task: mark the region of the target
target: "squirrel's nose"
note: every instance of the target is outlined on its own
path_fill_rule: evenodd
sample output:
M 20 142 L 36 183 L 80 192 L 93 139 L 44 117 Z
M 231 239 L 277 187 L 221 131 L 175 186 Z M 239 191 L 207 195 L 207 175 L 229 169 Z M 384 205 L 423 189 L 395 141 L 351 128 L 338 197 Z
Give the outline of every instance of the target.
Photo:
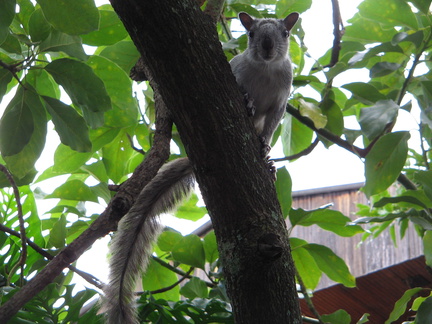
M 263 49 L 268 51 L 269 50 L 273 49 L 274 45 L 274 41 L 269 37 L 267 37 L 263 39 L 262 43 L 262 47 Z

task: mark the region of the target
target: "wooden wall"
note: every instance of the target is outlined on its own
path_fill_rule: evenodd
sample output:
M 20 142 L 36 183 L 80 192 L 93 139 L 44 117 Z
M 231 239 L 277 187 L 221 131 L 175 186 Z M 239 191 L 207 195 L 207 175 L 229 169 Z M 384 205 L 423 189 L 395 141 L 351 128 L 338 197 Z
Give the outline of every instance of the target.
M 312 243 L 322 244 L 329 247 L 346 262 L 350 269 L 352 274 L 357 277 L 404 261 L 422 255 L 422 243 L 411 224 L 403 240 L 398 239 L 396 248 L 393 244 L 388 231 L 384 231 L 379 237 L 361 242 L 361 234 L 350 238 L 340 237 L 330 232 L 324 230 L 316 226 L 305 227 L 297 226 L 293 229 L 291 236 L 300 238 Z M 355 184 L 301 191 L 293 193 L 293 208 L 301 208 L 307 210 L 314 209 L 327 204 L 333 204 L 332 209 L 337 210 L 341 212 L 352 219 L 356 219 L 356 204 L 367 204 L 368 202 L 364 194 L 358 191 L 362 184 Z M 324 276 L 319 285 L 318 289 L 324 288 L 335 284 Z M 288 220 L 286 225 L 290 226 Z

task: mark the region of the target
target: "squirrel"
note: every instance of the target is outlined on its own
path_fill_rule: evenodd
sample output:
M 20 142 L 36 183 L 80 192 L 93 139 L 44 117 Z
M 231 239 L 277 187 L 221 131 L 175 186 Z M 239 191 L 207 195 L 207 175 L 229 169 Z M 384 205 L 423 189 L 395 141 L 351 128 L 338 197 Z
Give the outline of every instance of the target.
M 140 273 L 144 272 L 148 264 L 153 242 L 161 231 L 157 216 L 175 209 L 185 197 L 189 196 L 193 190 L 195 182 L 195 176 L 188 158 L 180 158 L 165 164 L 150 183 L 139 194 L 134 205 L 118 224 L 118 230 L 114 235 L 110 248 L 111 252 L 109 282 L 105 288 L 102 309 L 106 314 L 106 323 L 111 324 L 137 324 L 134 288 Z M 292 82 L 292 69 L 288 52 L 290 31 L 298 20 L 299 13 L 292 13 L 282 20 L 276 19 L 256 19 L 243 12 L 238 17 L 247 31 L 249 40 L 247 49 L 241 54 L 234 57 L 230 62 L 233 73 L 239 86 L 245 97 L 248 114 L 252 116 L 255 128 L 263 145 L 261 154 L 265 157 L 270 150 L 271 139 L 284 113 Z

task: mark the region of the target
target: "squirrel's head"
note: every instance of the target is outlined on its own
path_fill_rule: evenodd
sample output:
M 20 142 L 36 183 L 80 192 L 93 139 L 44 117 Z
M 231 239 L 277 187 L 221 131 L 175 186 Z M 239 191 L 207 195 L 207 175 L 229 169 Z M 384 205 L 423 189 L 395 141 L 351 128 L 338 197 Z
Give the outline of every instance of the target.
M 296 12 L 292 13 L 282 20 L 274 19 L 255 19 L 246 13 L 243 12 L 239 14 L 239 18 L 242 24 L 247 30 L 249 39 L 248 46 L 250 52 L 255 60 L 269 62 L 280 59 L 284 59 L 287 54 L 290 32 L 293 27 L 299 18 L 299 14 Z

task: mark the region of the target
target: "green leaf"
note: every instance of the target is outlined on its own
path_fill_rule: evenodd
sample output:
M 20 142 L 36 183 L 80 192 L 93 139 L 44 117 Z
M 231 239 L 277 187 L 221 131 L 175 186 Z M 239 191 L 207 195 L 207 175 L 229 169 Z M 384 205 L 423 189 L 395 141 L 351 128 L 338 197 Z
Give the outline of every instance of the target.
M 368 323 L 369 321 L 368 316 L 369 318 L 370 314 L 366 313 L 364 314 L 363 315 L 356 324 L 361 324 Z
M 280 0 L 276 2 L 276 12 L 277 16 L 281 18 L 285 18 L 289 13 L 293 12 L 297 12 L 301 13 L 306 11 L 310 8 L 312 4 L 312 0 Z
M 335 312 L 331 314 L 326 315 L 322 315 L 321 318 L 323 322 L 328 323 L 348 324 L 352 323 L 351 322 L 351 316 L 344 310 L 340 309 Z
M 409 5 L 406 1 L 402 0 L 366 0 L 361 2 L 359 6 L 359 11 L 362 16 L 375 21 L 385 26 L 405 26 L 415 30 L 418 28 L 417 20 Z
M 204 238 L 204 249 L 207 262 L 211 264 L 216 261 L 219 257 L 219 253 L 218 251 L 216 237 L 214 231 L 210 231 Z
M 17 95 L 22 94 L 22 97 L 17 99 L 22 101 L 23 105 L 25 105 L 18 109 L 29 114 L 33 120 L 33 130 L 31 134 L 30 141 L 16 154 L 5 156 L 4 154 L 3 157 L 6 162 L 11 173 L 19 179 L 24 180 L 24 178 L 31 181 L 34 178 L 35 172 L 34 166 L 41 154 L 45 145 L 47 130 L 47 119 L 46 112 L 38 95 L 34 91 L 29 84 L 25 84 L 26 90 L 18 90 Z M 9 126 L 2 127 L 3 117 L 0 124 L 0 138 L 4 141 L 10 140 L 9 141 L 14 142 L 17 138 L 11 138 L 11 134 L 6 135 L 1 133 L 5 129 L 9 129 Z M 12 121 L 14 124 L 16 121 Z M 26 105 L 27 109 L 24 108 Z
M 144 276 L 142 281 L 143 289 L 147 291 L 155 290 L 167 287 L 173 284 L 178 281 L 176 274 L 170 270 L 164 267 L 160 264 L 154 260 L 150 259 L 149 265 Z M 172 289 L 166 292 L 156 295 L 160 298 L 165 298 L 174 301 L 179 300 L 180 296 L 179 292 L 180 290 L 178 285 Z
M 355 41 L 360 42 L 364 44 L 373 43 L 384 43 L 390 41 L 395 34 L 396 34 L 396 30 L 393 28 L 388 28 L 384 29 L 380 22 L 376 21 L 370 20 L 368 16 L 364 16 L 364 18 L 357 13 L 349 22 L 352 24 L 346 27 L 344 37 L 344 41 Z
M 190 234 L 184 237 L 176 244 L 172 251 L 173 258 L 177 261 L 191 266 L 200 268 L 204 270 L 205 260 L 205 254 L 204 250 L 203 243 L 197 235 Z
M 429 14 L 430 13 L 429 9 L 430 11 L 431 0 L 410 0 L 411 3 L 423 13 L 425 14 Z
M 32 42 L 40 42 L 44 40 L 50 35 L 51 29 L 52 29 L 50 24 L 46 20 L 42 10 L 40 8 L 36 10 L 35 10 L 30 17 L 29 24 L 29 32 Z
M 9 26 L 12 22 L 14 18 L 15 14 L 16 0 L 3 0 L 1 1 L 0 2 L 0 44 L 4 43 L 3 42 L 9 34 Z
M 405 312 L 410 301 L 412 297 L 422 290 L 422 288 L 415 288 L 405 291 L 405 292 L 401 298 L 396 302 L 394 307 L 388 318 L 385 323 L 385 324 L 389 324 L 394 322 L 400 318 Z
M 331 280 L 341 283 L 347 287 L 355 287 L 355 279 L 350 273 L 348 268 L 343 259 L 337 256 L 332 250 L 327 247 L 317 244 L 308 244 L 303 247 L 312 255 L 320 270 L 324 272 Z
M 94 46 L 101 46 L 112 45 L 120 41 L 128 36 L 128 34 L 118 16 L 115 11 L 109 10 L 99 10 L 100 16 L 100 22 L 98 30 L 82 35 L 83 43 Z
M 57 132 L 59 135 L 62 143 L 70 147 L 74 150 L 80 152 L 90 152 L 92 148 L 92 144 L 89 138 L 88 128 L 83 118 L 71 107 L 56 99 L 44 96 L 43 98 L 47 109 L 51 116 Z
M 3 97 L 8 91 L 8 85 L 9 83 L 12 79 L 12 73 L 5 69 L 0 69 L 0 102 L 1 102 Z
M 302 99 L 297 99 L 300 104 L 299 110 L 301 115 L 305 117 L 307 117 L 313 121 L 315 127 L 319 129 L 325 127 L 327 123 L 327 116 L 323 115 L 320 108 L 314 104 L 306 101 Z
M 126 174 L 128 162 L 130 158 L 134 152 L 131 146 L 128 138 L 126 133 L 123 129 L 119 134 L 114 141 L 104 146 L 102 150 L 103 156 L 103 161 L 109 177 L 115 183 L 119 183 Z
M 415 181 L 422 185 L 425 193 L 429 199 L 430 200 L 432 200 L 432 171 L 423 171 L 419 170 L 421 171 L 417 171 L 414 173 L 414 177 Z
M 76 0 L 72 1 L 64 0 L 37 0 L 37 2 L 42 8 L 44 15 L 48 22 L 54 26 L 58 30 L 71 35 L 79 35 L 88 33 L 98 29 L 99 25 L 99 13 L 93 0 Z
M 90 67 L 83 63 L 69 59 L 60 59 L 54 61 L 46 66 L 45 68 L 64 89 L 72 100 L 74 104 L 81 108 L 84 113 L 91 112 L 101 113 L 111 109 L 111 101 L 108 95 L 103 82 L 93 71 Z
M 374 209 L 375 208 L 383 207 L 388 204 L 397 204 L 401 207 L 414 208 L 418 210 L 424 210 L 422 209 L 432 208 L 432 202 L 426 195 L 423 190 L 406 190 L 402 195 L 395 197 L 384 197 L 379 200 L 373 204 Z
M 305 226 L 317 225 L 325 230 L 333 232 L 340 236 L 346 237 L 350 237 L 363 232 L 363 230 L 360 226 L 354 225 L 350 225 L 351 221 L 349 217 L 344 216 L 341 212 L 323 208 L 318 209 L 310 211 L 306 211 L 302 209 L 292 209 L 289 215 L 291 224 L 294 226 L 298 225 Z
M 332 99 L 326 98 L 324 102 L 320 106 L 321 110 L 323 114 L 327 119 L 327 123 L 325 127 L 328 130 L 332 133 L 339 136 L 342 135 L 344 128 L 344 123 L 343 114 L 340 108 L 336 102 Z M 332 146 L 333 142 L 321 138 L 321 140 L 326 147 Z
M 105 57 L 115 63 L 119 66 L 129 75 L 131 69 L 139 59 L 140 55 L 133 42 L 131 41 L 122 41 L 110 46 L 108 46 L 101 51 L 100 56 Z
M 369 197 L 374 194 L 380 193 L 389 187 L 398 177 L 406 161 L 408 149 L 407 142 L 410 136 L 408 132 L 395 132 L 382 136 L 376 143 L 366 157 L 365 162 L 365 171 L 366 183 L 364 189 L 365 194 Z
M 91 56 L 87 62 L 87 63 L 104 83 L 107 92 L 111 99 L 114 108 L 105 113 L 105 126 L 122 127 L 134 126 L 139 122 L 137 100 L 131 96 L 132 91 L 132 83 L 130 77 L 117 65 L 104 57 L 96 56 Z
M 32 112 L 32 104 L 41 104 L 40 100 L 36 94 L 30 90 L 26 90 L 22 87 L 19 87 L 14 97 L 8 105 L 0 121 L 0 150 L 3 156 L 10 156 L 18 153 L 30 142 L 34 129 L 34 120 Z
M 426 323 L 432 323 L 432 297 L 428 297 L 420 306 L 416 315 L 415 322 L 415 323 L 419 324 Z
M 283 147 L 283 151 L 286 156 L 290 156 L 298 153 L 307 148 L 310 144 L 312 140 L 313 136 L 313 131 L 309 128 L 300 122 L 289 114 L 286 114 L 282 124 L 281 137 Z
M 400 64 L 388 62 L 377 62 L 370 70 L 370 78 L 372 78 L 381 77 L 389 74 L 399 69 L 402 65 Z
M 79 59 L 85 61 L 88 57 L 83 48 L 81 38 L 78 36 L 72 36 L 61 32 L 56 30 L 52 30 L 49 34 L 47 38 L 43 40 L 39 46 L 40 52 L 63 52 L 71 56 Z
M 161 250 L 165 252 L 169 252 L 173 250 L 176 245 L 181 241 L 183 237 L 180 233 L 176 232 L 169 230 L 171 231 L 165 231 L 159 235 L 157 242 L 158 246 Z
M 189 299 L 200 298 L 207 298 L 208 296 L 208 289 L 206 283 L 202 280 L 197 277 L 192 277 L 180 290 L 180 294 Z
M 79 180 L 70 180 L 54 190 L 52 194 L 47 195 L 45 198 L 47 199 L 52 198 L 56 198 L 68 200 L 81 201 L 87 201 L 98 202 L 98 198 L 88 186 Z
M 200 219 L 207 214 L 207 209 L 204 207 L 199 207 L 197 206 L 198 200 L 197 194 L 193 194 L 190 199 L 189 199 L 184 203 L 176 210 L 175 215 L 178 218 L 185 219 L 193 221 L 196 221 Z
M 53 172 L 58 174 L 62 174 L 73 173 L 86 163 L 91 157 L 92 153 L 89 152 L 81 153 L 71 149 L 70 147 L 63 144 L 60 144 L 57 148 L 54 154 L 54 161 Z
M 291 208 L 292 200 L 292 181 L 289 173 L 285 167 L 284 167 L 277 170 L 277 180 L 275 184 L 277 193 L 278 199 L 281 205 L 282 213 L 285 218 L 287 217 Z
M 65 215 L 62 214 L 58 221 L 54 223 L 53 227 L 50 229 L 49 244 L 52 244 L 54 247 L 59 248 L 63 248 L 65 245 L 67 231 L 66 229 L 67 221 Z
M 378 102 L 373 106 L 368 108 L 364 108 L 360 110 L 360 115 L 359 122 L 361 126 L 363 133 L 371 140 L 382 134 L 387 124 L 394 122 L 398 114 L 399 106 L 391 100 L 383 100 Z
M 429 267 L 432 266 L 432 231 L 425 231 L 425 233 L 422 240 L 423 240 L 424 251 L 423 252 L 425 257 L 426 263 Z
M 376 87 L 372 85 L 367 83 L 357 82 L 352 83 L 343 85 L 342 87 L 350 91 L 356 99 L 365 104 L 369 105 L 381 100 L 385 100 L 387 98 L 382 94 L 380 93 Z
M 37 92 L 41 96 L 47 96 L 59 99 L 60 97 L 60 90 L 58 85 L 51 76 L 51 75 L 44 70 L 40 69 L 31 69 L 26 76 L 26 82 L 32 85 L 32 86 Z
M 296 242 L 297 238 L 290 238 L 290 242 L 292 249 L 292 256 L 297 270 L 303 282 L 307 289 L 314 290 L 317 286 L 320 280 L 322 275 L 322 271 L 320 270 L 313 257 L 307 250 L 302 247 L 293 247 L 296 245 L 300 245 L 302 242 Z M 304 245 L 308 243 L 304 241 Z

